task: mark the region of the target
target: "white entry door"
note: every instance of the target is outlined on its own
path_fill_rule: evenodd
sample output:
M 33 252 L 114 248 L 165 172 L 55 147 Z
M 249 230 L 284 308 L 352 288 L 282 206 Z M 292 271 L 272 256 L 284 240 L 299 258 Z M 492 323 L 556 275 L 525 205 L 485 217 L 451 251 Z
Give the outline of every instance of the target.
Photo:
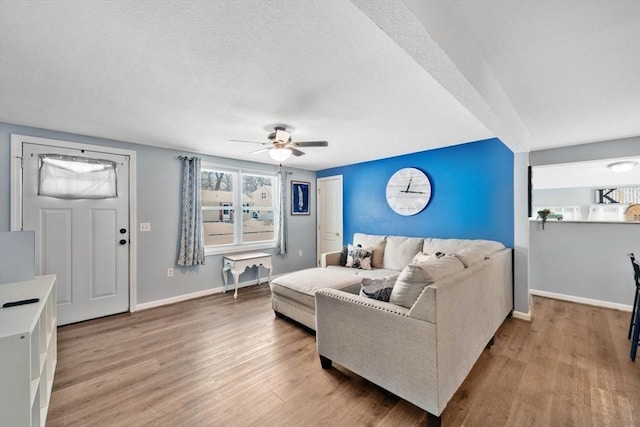
M 128 311 L 129 307 L 129 160 L 128 156 L 27 143 L 22 143 L 23 168 L 22 185 L 22 230 L 35 230 L 36 240 L 36 274 L 57 274 L 58 325 L 62 325 Z M 38 195 L 40 167 L 40 154 L 55 154 L 114 161 L 116 166 L 117 197 L 98 199 L 81 198 L 72 200 Z
M 342 250 L 343 240 L 343 216 L 342 193 L 342 176 L 332 176 L 334 177 L 318 178 L 317 183 L 318 195 L 317 199 L 318 211 L 317 219 L 318 223 L 318 265 L 320 261 L 319 258 L 322 253 L 338 251 Z

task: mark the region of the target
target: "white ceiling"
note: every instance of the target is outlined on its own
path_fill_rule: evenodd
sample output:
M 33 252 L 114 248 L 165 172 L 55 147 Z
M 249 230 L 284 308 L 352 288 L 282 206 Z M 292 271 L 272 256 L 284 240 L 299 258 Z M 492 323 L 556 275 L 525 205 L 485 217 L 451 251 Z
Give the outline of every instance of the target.
M 0 121 L 228 157 L 272 163 L 266 153 L 249 155 L 258 146 L 229 142 L 230 138 L 265 141 L 269 129 L 278 122 L 293 126 L 293 140 L 329 140 L 329 148 L 306 148 L 307 155 L 286 161 L 291 166 L 315 170 L 484 139 L 497 136 L 516 152 L 640 135 L 640 2 L 635 0 L 523 1 L 324 0 L 108 1 L 36 1 L 0 0 Z

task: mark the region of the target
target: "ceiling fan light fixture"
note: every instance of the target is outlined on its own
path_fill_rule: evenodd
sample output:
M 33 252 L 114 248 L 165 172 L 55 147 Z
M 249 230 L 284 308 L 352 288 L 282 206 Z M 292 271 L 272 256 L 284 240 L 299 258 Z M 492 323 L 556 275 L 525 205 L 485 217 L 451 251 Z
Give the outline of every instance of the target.
M 276 147 L 269 150 L 269 154 L 272 159 L 276 161 L 281 162 L 286 160 L 290 157 L 292 153 L 290 149 L 286 148 L 278 147 Z
M 634 161 L 619 161 L 621 162 L 616 162 L 608 164 L 607 167 L 614 172 L 625 172 L 629 171 L 635 167 L 638 163 Z

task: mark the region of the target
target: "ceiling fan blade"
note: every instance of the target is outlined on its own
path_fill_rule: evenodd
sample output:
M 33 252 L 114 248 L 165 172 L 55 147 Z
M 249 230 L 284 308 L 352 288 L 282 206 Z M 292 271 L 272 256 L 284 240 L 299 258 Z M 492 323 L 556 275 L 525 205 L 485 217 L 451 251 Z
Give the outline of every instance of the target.
M 298 142 L 293 142 L 290 144 L 296 147 L 327 147 L 329 142 L 325 141 L 300 141 Z
M 264 144 L 269 144 L 271 143 L 259 142 L 255 141 L 239 140 L 232 139 L 228 141 L 234 142 L 251 143 L 261 144 L 266 145 Z
M 295 156 L 301 156 L 305 154 L 305 153 L 301 151 L 291 147 L 287 147 L 292 153 Z
M 264 148 L 254 151 L 253 151 L 248 154 L 256 154 L 264 152 L 269 150 L 272 148 Z

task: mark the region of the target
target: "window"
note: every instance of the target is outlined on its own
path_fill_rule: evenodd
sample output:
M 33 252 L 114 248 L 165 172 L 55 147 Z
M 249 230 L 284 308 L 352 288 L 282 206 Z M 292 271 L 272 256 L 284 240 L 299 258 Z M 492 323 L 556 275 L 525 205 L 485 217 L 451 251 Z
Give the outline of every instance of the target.
M 232 250 L 253 249 L 275 247 L 276 237 L 274 218 L 276 218 L 276 176 L 263 173 L 233 170 L 203 165 L 201 178 L 204 238 L 207 254 L 213 254 L 227 252 Z
M 104 199 L 117 197 L 117 190 L 116 163 L 109 160 L 102 160 L 82 157 L 53 154 L 39 154 L 40 163 L 38 195 L 66 199 Z

